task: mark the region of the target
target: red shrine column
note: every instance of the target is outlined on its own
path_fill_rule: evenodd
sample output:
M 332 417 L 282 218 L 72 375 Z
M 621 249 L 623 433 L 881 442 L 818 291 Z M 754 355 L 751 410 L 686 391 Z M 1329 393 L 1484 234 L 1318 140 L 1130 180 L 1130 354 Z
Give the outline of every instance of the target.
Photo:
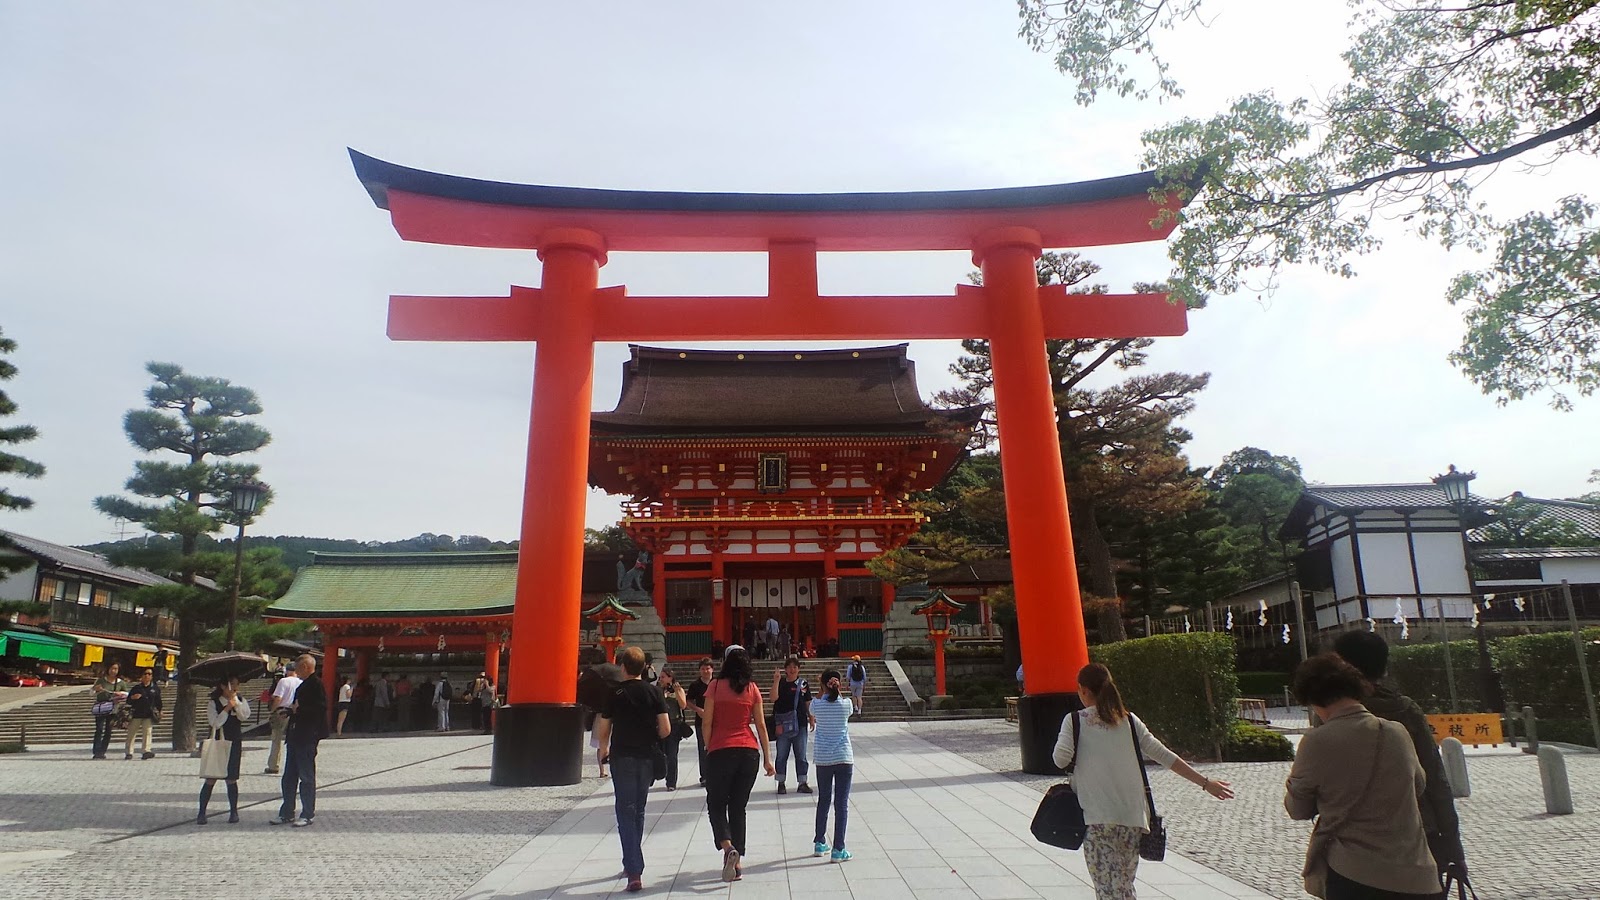
M 653 552 L 651 559 L 652 600 L 659 619 L 663 625 L 667 624 L 667 587 L 665 571 L 666 561 L 662 555 Z
M 1035 262 L 1041 253 L 1041 238 L 1034 229 L 1009 227 L 987 231 L 975 242 L 973 260 L 982 270 L 984 295 L 989 308 L 989 337 L 1008 521 L 1021 525 L 1011 529 L 1010 542 L 1020 641 L 1028 695 L 1018 701 L 1023 770 L 1032 773 L 1055 772 L 1051 753 L 1066 713 L 1080 705 L 1076 693 L 1076 672 L 1089 661 L 1069 519 L 1052 384 L 1048 368 Z
M 491 683 L 495 685 L 498 691 L 501 681 L 499 673 L 500 663 L 500 640 L 498 634 L 490 633 L 485 635 L 485 663 L 484 670 Z
M 330 727 L 337 722 L 337 712 L 338 676 L 337 667 L 339 655 L 339 642 L 328 636 L 324 636 L 324 653 L 323 670 L 321 674 L 324 685 L 327 701 L 327 707 Z
M 370 675 L 370 668 L 374 652 L 373 648 L 361 648 L 355 650 L 355 673 L 353 684 L 358 686 L 366 683 Z
M 839 579 L 837 565 L 836 545 L 831 542 L 824 548 L 824 575 L 823 598 L 819 608 L 820 619 L 817 623 L 815 638 L 815 645 L 819 647 L 830 640 L 836 639 L 838 635 L 838 601 Z
M 722 641 L 724 645 L 737 642 L 731 638 L 730 606 L 733 602 L 731 588 L 726 581 L 725 564 L 721 548 L 713 548 L 711 575 L 713 586 L 713 593 L 711 601 L 711 616 L 712 642 Z
M 588 230 L 560 228 L 542 234 L 537 242 L 543 266 L 539 303 L 542 327 L 536 351 L 533 395 L 507 691 L 509 705 L 497 715 L 490 782 L 504 786 L 577 784 L 581 779 L 583 737 L 581 709 L 576 705 L 583 546 L 593 368 L 595 299 L 600 267 L 607 260 L 604 238 Z

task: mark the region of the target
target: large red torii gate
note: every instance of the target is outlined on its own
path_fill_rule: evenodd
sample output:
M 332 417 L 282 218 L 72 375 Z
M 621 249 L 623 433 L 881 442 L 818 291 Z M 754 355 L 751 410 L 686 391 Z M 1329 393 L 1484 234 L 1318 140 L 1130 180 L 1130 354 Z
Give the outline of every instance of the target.
M 1050 751 L 1065 712 L 1077 704 L 1075 677 L 1087 650 L 1044 340 L 1054 338 L 1120 338 L 1179 335 L 1186 331 L 1185 308 L 1163 294 L 1079 295 L 1037 284 L 1035 261 L 1044 249 L 1164 240 L 1176 223 L 1177 193 L 1160 194 L 1154 172 L 1061 185 L 971 191 L 832 194 L 742 194 L 615 191 L 501 183 L 437 174 L 387 163 L 351 150 L 357 175 L 403 239 L 450 245 L 535 250 L 543 264 L 540 288 L 512 287 L 509 297 L 391 297 L 388 332 L 392 340 L 537 342 L 507 707 L 497 718 L 491 780 L 500 785 L 568 784 L 580 781 L 583 739 L 575 683 L 594 343 L 598 341 L 854 340 L 987 338 L 991 349 L 1020 637 L 1029 693 L 1019 704 L 1024 769 L 1051 772 Z M 766 297 L 632 297 L 622 286 L 599 288 L 599 270 L 610 251 L 766 252 L 770 261 Z M 816 261 L 818 251 L 969 250 L 983 274 L 983 286 L 958 285 L 953 296 L 819 296 Z

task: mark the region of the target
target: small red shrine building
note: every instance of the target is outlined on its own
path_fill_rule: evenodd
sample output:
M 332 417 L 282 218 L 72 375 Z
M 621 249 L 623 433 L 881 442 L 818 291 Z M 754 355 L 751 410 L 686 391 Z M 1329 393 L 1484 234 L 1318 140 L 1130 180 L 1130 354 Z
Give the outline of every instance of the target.
M 935 410 L 922 402 L 905 343 L 886 347 L 834 350 L 685 350 L 632 346 L 615 410 L 591 413 L 589 484 L 627 497 L 621 526 L 650 555 L 652 599 L 665 628 L 668 658 L 699 658 L 717 646 L 745 642 L 749 629 L 776 617 L 796 640 L 824 648 L 836 641 L 841 654 L 879 655 L 883 649 L 883 624 L 895 592 L 868 571 L 867 561 L 906 542 L 922 521 L 906 500 L 910 493 L 937 485 L 966 451 L 978 419 L 978 409 Z

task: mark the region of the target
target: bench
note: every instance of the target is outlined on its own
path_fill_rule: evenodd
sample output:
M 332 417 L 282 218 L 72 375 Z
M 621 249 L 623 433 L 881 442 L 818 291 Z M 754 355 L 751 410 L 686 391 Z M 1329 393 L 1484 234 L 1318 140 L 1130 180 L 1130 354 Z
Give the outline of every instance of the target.
M 1005 719 L 1007 722 L 1014 723 L 1018 722 L 1018 697 L 1013 696 L 1005 698 Z
M 1258 698 L 1238 698 L 1237 703 L 1237 717 L 1244 721 L 1264 726 L 1271 725 L 1266 710 L 1266 701 Z

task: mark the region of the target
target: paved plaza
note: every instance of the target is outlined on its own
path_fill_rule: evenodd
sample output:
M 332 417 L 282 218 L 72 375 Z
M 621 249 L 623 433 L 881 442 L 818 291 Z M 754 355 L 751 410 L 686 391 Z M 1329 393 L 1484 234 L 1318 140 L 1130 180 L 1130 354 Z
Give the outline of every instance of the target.
M 193 826 L 197 760 L 165 754 L 152 761 L 90 761 L 86 748 L 53 748 L 0 757 L 0 899 L 133 896 L 142 900 L 311 894 L 328 898 L 598 898 L 621 894 L 620 860 L 608 783 L 597 779 L 590 760 L 584 783 L 568 787 L 505 789 L 488 786 L 489 739 L 461 735 L 335 739 L 322 746 L 318 819 L 311 828 L 268 827 L 277 802 L 277 777 L 264 775 L 265 742 L 246 745 L 242 824 L 227 826 L 219 790 L 210 826 Z M 690 746 L 682 754 L 684 785 L 676 792 L 653 789 L 647 813 L 645 896 L 896 900 L 900 898 L 1093 898 L 1080 856 L 1035 844 L 1026 830 L 1041 789 L 1053 779 L 1018 774 L 1014 726 L 983 722 L 857 724 L 858 761 L 848 844 L 856 859 L 838 865 L 810 857 L 813 796 L 775 796 L 771 779 L 759 781 L 751 804 L 750 849 L 743 882 L 722 884 Z M 1204 765 L 1207 775 L 1232 780 L 1240 797 L 1231 803 L 1214 802 L 1169 772 L 1152 772 L 1153 787 L 1170 827 L 1172 850 L 1165 864 L 1141 864 L 1139 896 L 1188 900 L 1296 898 L 1307 825 L 1289 822 L 1280 810 L 1285 763 Z M 1600 825 L 1600 754 L 1569 755 L 1578 815 L 1545 817 L 1533 759 L 1518 753 L 1484 753 L 1472 758 L 1473 798 L 1460 802 L 1469 853 L 1485 898 L 1600 898 L 1600 869 L 1590 839 Z

